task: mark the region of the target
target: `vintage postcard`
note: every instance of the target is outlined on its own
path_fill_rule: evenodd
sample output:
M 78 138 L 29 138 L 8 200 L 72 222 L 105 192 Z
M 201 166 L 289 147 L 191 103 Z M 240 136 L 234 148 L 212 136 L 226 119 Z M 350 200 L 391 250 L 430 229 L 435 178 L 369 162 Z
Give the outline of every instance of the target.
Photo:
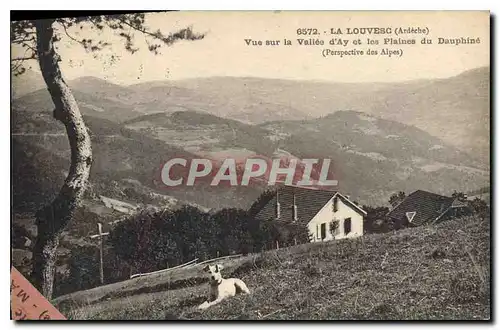
M 12 272 L 12 319 L 135 320 L 491 320 L 490 249 L 490 13 L 486 11 L 171 11 L 165 12 L 53 14 L 13 13 L 11 21 L 12 108 L 11 113 L 12 179 L 11 240 Z

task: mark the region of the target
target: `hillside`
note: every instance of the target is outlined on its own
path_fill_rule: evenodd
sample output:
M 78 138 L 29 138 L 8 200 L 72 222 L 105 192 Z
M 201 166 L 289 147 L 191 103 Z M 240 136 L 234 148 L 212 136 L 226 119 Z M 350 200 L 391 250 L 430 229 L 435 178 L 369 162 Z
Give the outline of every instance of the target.
M 489 90 L 490 72 L 488 66 L 465 72 L 457 76 L 444 79 L 422 80 L 394 83 L 340 83 L 313 81 L 301 81 L 236 77 L 220 77 L 192 79 L 175 82 L 164 82 L 167 85 L 195 90 L 197 95 L 202 95 L 210 107 L 205 106 L 197 110 L 207 111 L 217 115 L 257 123 L 273 120 L 288 120 L 305 119 L 323 116 L 339 110 L 351 110 L 363 112 L 417 127 L 455 146 L 467 151 L 488 163 L 489 157 L 489 147 L 490 105 Z M 141 89 L 145 91 L 145 84 L 141 84 Z
M 384 98 L 373 104 L 369 113 L 416 126 L 442 139 L 448 143 L 462 149 L 483 160 L 486 164 L 489 160 L 490 118 L 490 75 L 489 68 L 481 68 L 468 71 L 450 79 L 440 79 L 408 89 L 395 87 L 390 93 L 385 93 Z
M 100 118 L 85 116 L 86 123 L 89 127 L 93 144 L 94 161 L 91 171 L 90 182 L 95 193 L 139 204 L 151 200 L 150 195 L 158 195 L 198 204 L 210 208 L 231 205 L 246 205 L 261 193 L 250 188 L 243 190 L 235 189 L 238 193 L 230 189 L 217 189 L 217 187 L 200 187 L 196 189 L 178 187 L 174 189 L 169 189 L 161 184 L 159 176 L 162 164 L 173 157 L 195 158 L 194 154 L 145 134 L 127 128 L 120 124 Z M 14 196 L 20 196 L 16 199 L 30 204 L 34 201 L 26 194 L 32 194 L 35 199 L 38 193 L 28 187 L 40 180 L 47 180 L 41 186 L 41 192 L 52 189 L 48 196 L 53 196 L 58 190 L 54 190 L 63 180 L 69 164 L 69 147 L 63 125 L 53 120 L 49 113 L 43 113 L 15 110 L 12 117 L 12 137 L 15 151 L 14 166 L 14 183 Z M 37 205 L 42 205 L 47 199 L 36 200 Z M 44 155 L 39 157 L 32 157 L 38 154 Z M 50 171 L 50 175 L 43 171 Z M 50 166 L 45 165 L 50 162 Z
M 119 122 L 138 116 L 142 113 L 137 111 L 133 107 L 125 101 L 116 98 L 103 96 L 103 93 L 91 93 L 83 92 L 75 88 L 73 91 L 74 96 L 78 103 L 82 114 L 90 116 L 109 120 Z M 17 99 L 13 100 L 13 108 L 25 111 L 47 113 L 52 111 L 54 107 L 51 97 L 46 89 L 42 89 L 30 93 Z
M 37 90 L 44 89 L 46 86 L 41 74 L 30 69 L 27 69 L 24 74 L 17 76 L 11 73 L 11 92 L 12 98 L 18 98 Z
M 287 151 L 300 158 L 331 158 L 339 183 L 339 190 L 348 192 L 363 203 L 378 204 L 388 200 L 389 192 L 425 189 L 448 195 L 454 190 L 465 191 L 477 189 L 489 181 L 489 171 L 476 159 L 415 127 L 353 111 L 339 111 L 322 118 L 304 121 L 280 121 L 263 124 L 259 126 L 266 129 L 271 133 L 267 136 L 274 141 L 277 147 Z
M 438 162 L 481 168 L 483 164 L 467 154 L 422 130 L 415 127 L 392 120 L 383 119 L 379 117 L 356 111 L 338 111 L 332 114 L 313 120 L 269 122 L 258 126 L 273 132 L 273 140 L 287 141 L 285 137 L 294 135 L 301 138 L 313 136 L 333 144 L 348 152 L 362 154 L 376 158 L 376 154 L 402 161 L 411 161 L 417 159 L 432 160 Z
M 146 320 L 175 318 L 197 320 L 245 319 L 262 320 L 357 320 L 361 319 L 402 320 L 490 320 L 490 270 L 489 219 L 466 218 L 446 222 L 433 226 L 406 229 L 391 233 L 367 235 L 358 239 L 306 244 L 230 261 L 223 272 L 225 277 L 235 276 L 245 281 L 253 293 L 249 296 L 238 296 L 202 312 L 195 309 L 206 297 L 206 279 L 200 267 L 134 279 L 60 297 L 53 301 L 68 318 L 86 320 Z
M 339 111 L 317 119 L 303 120 L 274 121 L 258 125 L 245 124 L 235 120 L 218 117 L 211 114 L 189 111 L 170 113 L 158 113 L 140 116 L 124 123 L 126 127 L 154 137 L 199 155 L 216 159 L 222 159 L 229 156 L 243 160 L 247 157 L 255 155 L 271 157 L 279 155 L 287 157 L 332 159 L 334 171 L 340 184 L 339 189 L 350 194 L 362 203 L 375 205 L 386 203 L 390 195 L 395 191 L 412 191 L 418 189 L 426 189 L 445 194 L 451 194 L 454 190 L 463 191 L 478 189 L 488 182 L 489 172 L 484 164 L 466 153 L 415 127 L 353 111 Z
M 92 168 L 93 182 L 107 190 L 112 181 L 128 187 L 131 179 L 155 193 L 167 193 L 153 181 L 158 175 L 162 163 L 173 156 L 184 156 L 190 159 L 198 155 L 218 160 L 233 156 L 243 162 L 248 156 L 257 155 L 269 158 L 278 155 L 288 157 L 332 159 L 334 172 L 340 184 L 339 188 L 364 204 L 383 204 L 394 191 L 409 191 L 424 189 L 450 195 L 454 190 L 469 191 L 488 185 L 489 171 L 480 161 L 417 128 L 353 111 L 340 111 L 318 119 L 291 121 L 275 121 L 256 126 L 202 112 L 177 111 L 170 113 L 157 113 L 138 116 L 120 123 L 86 115 L 94 140 L 95 163 Z M 58 157 L 69 158 L 69 150 L 62 126 L 54 121 L 48 113 L 15 110 L 13 126 L 14 139 L 34 144 Z M 176 189 L 169 191 L 167 195 L 211 207 L 235 206 L 248 207 L 262 189 L 242 188 L 227 191 L 211 187 L 206 190 Z M 68 165 L 60 162 L 60 166 L 51 166 L 51 171 L 59 171 L 61 178 Z M 109 197 L 121 199 L 120 195 L 114 194 Z
M 245 156 L 253 154 L 268 155 L 274 153 L 274 148 L 265 137 L 268 133 L 266 129 L 251 125 L 235 120 L 223 118 L 207 113 L 191 111 L 178 111 L 171 113 L 158 113 L 140 116 L 125 122 L 126 127 L 139 131 L 145 134 L 150 134 L 156 138 L 194 153 L 216 158 L 221 156 L 221 153 Z

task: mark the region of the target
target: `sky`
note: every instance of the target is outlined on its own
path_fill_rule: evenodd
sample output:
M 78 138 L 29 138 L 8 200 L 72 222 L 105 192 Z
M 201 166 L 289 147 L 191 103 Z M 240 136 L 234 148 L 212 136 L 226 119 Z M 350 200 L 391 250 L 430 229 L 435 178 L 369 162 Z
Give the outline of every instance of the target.
M 73 35 L 112 42 L 112 47 L 100 54 L 100 58 L 96 59 L 75 42 L 65 38 L 59 44 L 59 51 L 63 60 L 61 64 L 65 77 L 69 80 L 84 76 L 94 76 L 125 85 L 155 80 L 178 79 L 217 76 L 249 76 L 269 78 L 350 82 L 388 82 L 449 77 L 470 69 L 490 65 L 489 38 L 489 12 L 363 12 L 215 12 L 176 12 L 148 14 L 146 22 L 153 30 L 159 29 L 168 34 L 190 25 L 195 32 L 207 34 L 203 40 L 180 42 L 162 50 L 162 54 L 155 56 L 148 51 L 142 35 L 135 35 L 141 50 L 133 55 L 124 51 L 121 40 L 108 30 L 99 35 L 85 28 L 69 30 Z M 430 37 L 456 38 L 461 37 L 480 38 L 481 43 L 473 45 L 420 45 L 421 35 L 401 35 L 402 38 L 415 37 L 417 45 L 391 46 L 403 50 L 403 57 L 370 56 L 322 57 L 322 49 L 343 50 L 343 46 L 299 46 L 296 41 L 298 28 L 317 28 L 321 33 L 329 32 L 331 28 L 352 29 L 359 27 L 417 27 L 428 28 Z M 247 46 L 244 40 L 249 38 L 256 40 L 292 40 L 293 46 Z M 327 42 L 332 38 L 358 39 L 354 36 L 325 34 L 320 37 Z M 363 50 L 369 48 L 366 44 L 355 46 L 351 44 L 345 48 Z M 111 65 L 108 57 L 113 53 L 120 59 Z M 364 44 L 368 36 L 364 35 L 359 37 Z M 18 49 L 12 49 L 12 55 L 17 56 Z M 386 47 L 378 45 L 379 52 Z M 382 40 L 382 36 L 372 38 Z M 35 62 L 33 68 L 38 70 Z

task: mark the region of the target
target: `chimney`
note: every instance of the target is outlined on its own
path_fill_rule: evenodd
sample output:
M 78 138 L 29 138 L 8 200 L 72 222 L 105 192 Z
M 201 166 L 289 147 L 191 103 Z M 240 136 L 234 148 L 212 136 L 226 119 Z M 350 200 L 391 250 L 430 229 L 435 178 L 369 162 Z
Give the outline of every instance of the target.
M 297 210 L 296 199 L 295 192 L 293 195 L 293 221 L 297 221 L 298 219 Z
M 275 213 L 277 214 L 275 214 L 277 219 L 280 218 L 280 210 L 279 193 L 279 189 L 277 189 L 276 192 L 276 208 Z

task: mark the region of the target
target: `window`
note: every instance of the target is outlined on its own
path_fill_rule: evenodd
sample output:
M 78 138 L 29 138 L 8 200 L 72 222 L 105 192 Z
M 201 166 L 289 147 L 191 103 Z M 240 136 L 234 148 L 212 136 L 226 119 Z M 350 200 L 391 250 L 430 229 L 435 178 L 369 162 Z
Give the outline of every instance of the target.
M 336 236 L 340 234 L 340 221 L 338 220 L 334 220 L 331 225 L 332 226 L 334 226 L 334 231 L 332 233 L 333 236 Z M 331 232 L 333 228 L 331 226 L 330 228 Z
M 406 212 L 406 216 L 409 222 L 412 222 L 413 219 L 416 214 L 416 212 Z
M 333 201 L 333 212 L 337 212 L 338 210 L 338 199 L 336 196 Z
M 322 223 L 321 226 L 321 238 L 323 241 L 326 237 L 326 223 Z
M 320 226 L 316 225 L 316 236 L 319 240 L 321 238 L 320 235 L 319 227 Z
M 351 218 L 346 218 L 344 221 L 344 235 L 346 235 L 350 233 L 351 231 Z

